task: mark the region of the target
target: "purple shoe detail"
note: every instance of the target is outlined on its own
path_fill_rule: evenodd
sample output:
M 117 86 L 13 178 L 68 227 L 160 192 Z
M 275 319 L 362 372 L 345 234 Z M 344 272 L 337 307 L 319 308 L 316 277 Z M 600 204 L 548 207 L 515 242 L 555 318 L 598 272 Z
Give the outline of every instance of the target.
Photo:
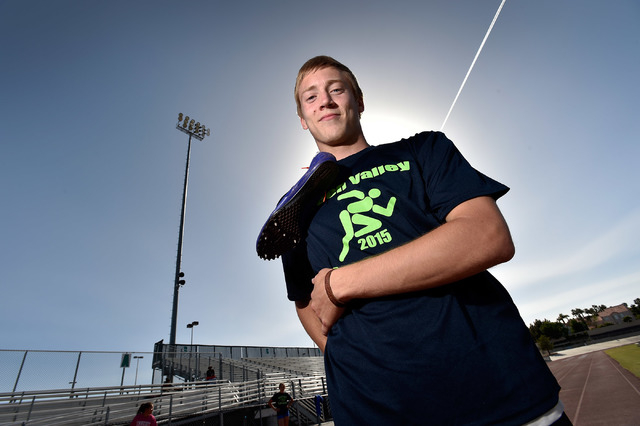
M 301 178 L 280 200 L 261 230 L 256 243 L 256 248 L 258 256 L 266 260 L 275 259 L 295 247 L 302 239 L 306 233 L 304 221 L 305 212 L 307 212 L 310 202 L 315 204 L 330 187 L 338 175 L 339 167 L 334 156 L 326 152 L 320 152 L 312 160 L 308 170 Z

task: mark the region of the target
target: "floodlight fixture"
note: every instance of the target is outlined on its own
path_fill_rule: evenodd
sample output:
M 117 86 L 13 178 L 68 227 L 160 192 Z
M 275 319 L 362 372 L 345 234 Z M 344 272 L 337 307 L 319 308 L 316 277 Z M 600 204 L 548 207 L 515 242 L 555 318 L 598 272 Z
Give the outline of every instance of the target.
M 205 136 L 210 136 L 210 129 L 204 125 L 189 116 L 186 116 L 182 113 L 178 113 L 178 121 L 176 125 L 177 129 L 194 137 L 199 140 L 203 140 Z

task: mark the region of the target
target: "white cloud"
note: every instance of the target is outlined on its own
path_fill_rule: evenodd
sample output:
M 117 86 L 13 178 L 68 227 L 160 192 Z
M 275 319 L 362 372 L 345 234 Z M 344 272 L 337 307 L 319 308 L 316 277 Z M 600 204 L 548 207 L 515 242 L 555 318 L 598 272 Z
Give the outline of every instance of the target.
M 528 263 L 516 262 L 504 265 L 499 268 L 500 275 L 504 281 L 512 289 L 521 289 L 551 279 L 558 280 L 569 275 L 576 274 L 596 269 L 619 257 L 638 251 L 639 247 L 638 242 L 640 238 L 640 209 L 637 209 L 609 229 L 593 238 L 585 245 L 579 246 L 580 242 L 576 240 L 574 244 L 574 250 L 570 253 L 557 251 L 554 247 L 550 247 L 543 260 Z

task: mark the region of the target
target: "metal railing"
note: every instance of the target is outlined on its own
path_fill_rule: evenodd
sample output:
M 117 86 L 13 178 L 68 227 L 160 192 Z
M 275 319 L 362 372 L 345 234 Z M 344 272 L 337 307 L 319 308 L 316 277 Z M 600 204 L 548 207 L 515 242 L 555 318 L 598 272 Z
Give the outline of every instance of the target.
M 327 418 L 326 405 L 318 412 L 318 395 L 326 402 L 327 394 L 324 376 L 302 377 L 289 377 L 285 375 L 269 374 L 260 379 L 241 382 L 196 382 L 172 385 L 147 385 L 59 390 L 0 393 L 0 424 L 45 425 L 106 425 L 127 423 L 133 418 L 140 404 L 151 401 L 154 405 L 154 414 L 160 423 L 166 423 L 196 416 L 224 416 L 224 413 L 243 407 L 255 407 L 257 411 L 264 407 L 269 398 L 276 392 L 279 383 L 284 382 L 288 384 L 288 390 L 297 402 L 291 414 L 298 417 L 298 424 L 314 423 Z

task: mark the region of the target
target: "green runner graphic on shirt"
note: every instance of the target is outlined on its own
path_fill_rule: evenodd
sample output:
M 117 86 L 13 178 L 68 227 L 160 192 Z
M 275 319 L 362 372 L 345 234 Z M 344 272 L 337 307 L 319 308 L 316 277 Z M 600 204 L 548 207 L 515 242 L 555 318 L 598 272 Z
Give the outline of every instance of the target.
M 374 204 L 374 199 L 380 197 L 381 191 L 376 188 L 372 188 L 366 196 L 364 192 L 357 190 L 353 190 L 338 196 L 338 200 L 353 198 L 357 199 L 346 206 L 346 210 L 341 211 L 339 215 L 340 221 L 345 231 L 345 235 L 342 240 L 343 246 L 339 259 L 342 263 L 346 257 L 349 251 L 349 244 L 354 237 L 368 236 L 360 241 L 361 247 L 366 246 L 374 246 L 378 244 L 391 241 L 391 236 L 385 229 L 374 236 L 370 235 L 382 227 L 382 222 L 376 218 L 369 215 L 373 213 L 388 217 L 392 216 L 396 200 L 396 197 L 391 197 L 386 206 Z M 354 225 L 363 226 L 356 231 L 354 229 Z M 377 235 L 378 240 L 375 239 Z

